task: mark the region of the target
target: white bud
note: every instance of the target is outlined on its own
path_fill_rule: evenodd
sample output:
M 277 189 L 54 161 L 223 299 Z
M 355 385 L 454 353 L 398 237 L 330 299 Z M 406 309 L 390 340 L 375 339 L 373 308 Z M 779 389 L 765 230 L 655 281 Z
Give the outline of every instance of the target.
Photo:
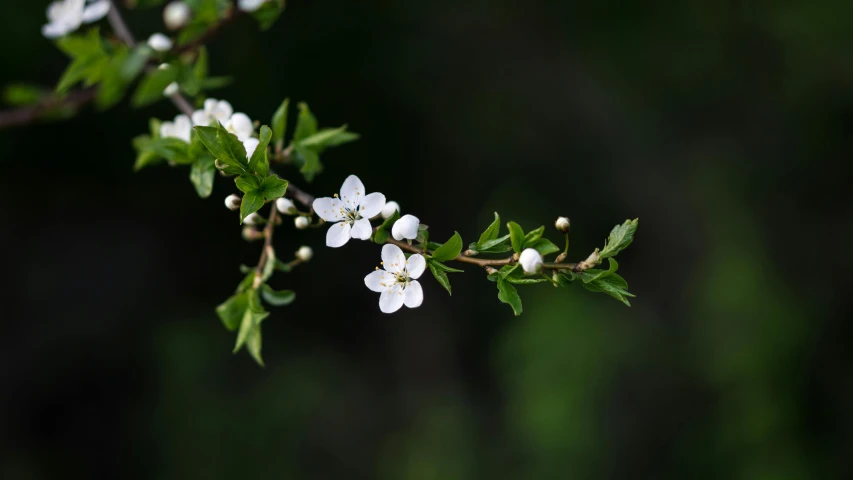
M 163 12 L 163 19 L 167 28 L 171 30 L 177 30 L 184 27 L 189 20 L 191 13 L 190 7 L 182 1 L 173 1 L 166 6 Z
M 541 272 L 543 261 L 541 254 L 537 250 L 530 248 L 526 248 L 521 254 L 518 260 L 525 274 L 536 274 Z
M 253 12 L 259 9 L 262 5 L 269 0 L 238 0 L 238 8 L 245 12 Z
M 592 268 L 597 265 L 600 261 L 600 256 L 598 247 L 585 261 L 579 263 L 576 268 L 581 271 L 583 271 Z
M 295 206 L 291 200 L 283 197 L 276 200 L 276 207 L 280 213 L 289 215 L 296 212 Z
M 148 43 L 149 47 L 156 51 L 160 52 L 164 52 L 170 50 L 173 45 L 171 40 L 165 35 L 161 33 L 155 33 L 148 39 Z
M 239 210 L 242 202 L 242 199 L 239 195 L 232 194 L 225 198 L 225 204 L 227 208 L 233 211 Z
M 561 232 L 565 233 L 569 230 L 570 226 L 570 222 L 568 218 L 566 217 L 558 217 L 558 218 L 555 223 L 556 228 Z
M 179 93 L 179 86 L 177 82 L 171 82 L 164 90 L 164 95 L 168 97 L 168 96 L 172 96 L 178 93 Z
M 296 258 L 302 262 L 306 262 L 310 261 L 313 256 L 313 251 L 310 247 L 306 246 L 302 246 L 296 253 Z
M 386 203 L 384 207 L 382 208 L 381 213 L 382 218 L 387 219 L 391 217 L 395 212 L 400 212 L 400 208 L 399 203 L 392 201 Z
M 396 221 L 392 227 L 392 235 L 394 239 L 400 241 L 405 239 L 412 240 L 416 239 L 417 237 L 420 224 L 418 218 L 412 215 L 407 214 Z
M 255 225 L 259 223 L 263 220 L 261 216 L 257 213 L 253 213 L 249 215 L 243 220 L 244 225 L 245 224 L 250 225 Z
M 296 228 L 299 229 L 304 229 L 308 227 L 309 223 L 309 221 L 307 217 L 304 216 L 300 216 L 295 218 L 294 223 Z
M 170 64 L 166 63 L 162 63 L 156 67 L 160 70 L 166 70 L 170 68 L 171 66 Z

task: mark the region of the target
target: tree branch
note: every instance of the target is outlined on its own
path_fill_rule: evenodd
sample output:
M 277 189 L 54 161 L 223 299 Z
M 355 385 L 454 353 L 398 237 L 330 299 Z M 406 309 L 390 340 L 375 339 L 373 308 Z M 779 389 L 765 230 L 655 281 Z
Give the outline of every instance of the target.
M 97 92 L 97 88 L 89 88 L 72 92 L 63 97 L 56 96 L 52 96 L 34 105 L 0 111 L 0 129 L 3 129 L 15 126 L 21 126 L 28 125 L 35 122 L 44 115 L 54 111 L 69 108 L 75 111 L 95 99 Z

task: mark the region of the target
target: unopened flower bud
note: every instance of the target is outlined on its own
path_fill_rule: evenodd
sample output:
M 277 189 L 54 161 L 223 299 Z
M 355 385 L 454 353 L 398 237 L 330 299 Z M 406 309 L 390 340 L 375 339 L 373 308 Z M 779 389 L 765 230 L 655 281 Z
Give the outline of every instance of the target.
M 541 272 L 543 261 L 541 254 L 536 250 L 532 248 L 526 248 L 521 254 L 518 260 L 525 274 L 536 274 Z
M 296 258 L 302 262 L 306 262 L 310 261 L 313 256 L 313 251 L 310 247 L 306 246 L 302 246 L 296 253 Z
M 171 39 L 165 35 L 161 33 L 154 33 L 148 40 L 148 44 L 150 48 L 158 52 L 165 52 L 171 49 L 173 45 Z
M 164 95 L 168 97 L 176 94 L 179 93 L 179 86 L 177 82 L 171 82 L 164 90 Z
M 596 248 L 594 252 L 585 260 L 579 263 L 576 267 L 577 270 L 582 271 L 592 268 L 599 263 L 600 259 L 599 249 Z
M 304 216 L 300 216 L 295 218 L 294 223 L 296 228 L 299 229 L 303 229 L 307 228 L 309 224 L 309 219 Z
M 163 12 L 163 17 L 164 23 L 169 30 L 177 30 L 184 27 L 189 20 L 191 13 L 190 7 L 182 1 L 173 1 L 166 6 Z
M 233 211 L 239 210 L 242 202 L 242 199 L 239 195 L 232 194 L 225 198 L 225 204 L 227 208 Z
M 242 237 L 247 241 L 256 241 L 265 238 L 264 232 L 258 230 L 252 226 L 246 225 L 242 231 Z
M 490 266 L 486 266 L 485 269 L 488 275 L 496 274 L 499 272 L 498 270 Z
M 390 201 L 385 204 L 381 211 L 381 215 L 383 219 L 387 219 L 391 217 L 394 213 L 400 211 L 400 207 L 398 203 L 393 201 Z
M 280 213 L 285 214 L 292 214 L 296 212 L 296 208 L 291 200 L 283 197 L 276 200 L 276 207 Z
M 560 217 L 556 220 L 555 225 L 556 227 L 559 231 L 564 233 L 568 231 L 570 227 L 570 220 L 566 217 Z
M 244 224 L 251 225 L 256 225 L 260 223 L 263 219 L 259 214 L 255 213 L 252 213 L 246 217 L 243 221 Z

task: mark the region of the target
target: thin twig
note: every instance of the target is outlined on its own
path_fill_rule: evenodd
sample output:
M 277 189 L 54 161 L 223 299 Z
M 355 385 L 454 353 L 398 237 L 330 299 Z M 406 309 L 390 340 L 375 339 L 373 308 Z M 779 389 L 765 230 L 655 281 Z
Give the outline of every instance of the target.
M 97 94 L 97 88 L 89 88 L 81 90 L 74 91 L 63 97 L 55 96 L 51 96 L 41 102 L 34 105 L 0 111 L 0 129 L 31 124 L 50 112 L 66 109 L 70 109 L 77 110 L 88 103 L 94 100 Z
M 118 7 L 118 2 L 111 0 L 111 7 L 108 14 L 108 20 L 114 32 L 119 39 L 130 47 L 132 48 L 136 46 L 137 42 L 134 36 L 122 17 Z
M 263 275 L 263 271 L 267 263 L 270 259 L 269 251 L 271 251 L 275 225 L 277 221 L 277 214 L 278 214 L 275 202 L 271 202 L 271 212 L 264 230 L 264 237 L 265 235 L 264 245 L 255 274 L 255 288 L 259 287 Z

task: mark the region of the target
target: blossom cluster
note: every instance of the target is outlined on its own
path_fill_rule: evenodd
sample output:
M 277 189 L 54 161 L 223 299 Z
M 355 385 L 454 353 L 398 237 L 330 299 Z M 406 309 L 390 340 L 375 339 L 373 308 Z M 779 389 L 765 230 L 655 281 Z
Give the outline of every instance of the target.
M 161 138 L 176 138 L 189 143 L 191 139 L 192 128 L 196 126 L 215 126 L 220 123 L 229 133 L 234 134 L 243 144 L 249 158 L 252 155 L 259 144 L 259 140 L 254 137 L 255 131 L 253 122 L 247 114 L 240 112 L 236 112 L 228 101 L 209 98 L 204 101 L 203 108 L 195 111 L 191 118 L 183 114 L 177 115 L 173 121 L 162 122 L 160 129 Z

